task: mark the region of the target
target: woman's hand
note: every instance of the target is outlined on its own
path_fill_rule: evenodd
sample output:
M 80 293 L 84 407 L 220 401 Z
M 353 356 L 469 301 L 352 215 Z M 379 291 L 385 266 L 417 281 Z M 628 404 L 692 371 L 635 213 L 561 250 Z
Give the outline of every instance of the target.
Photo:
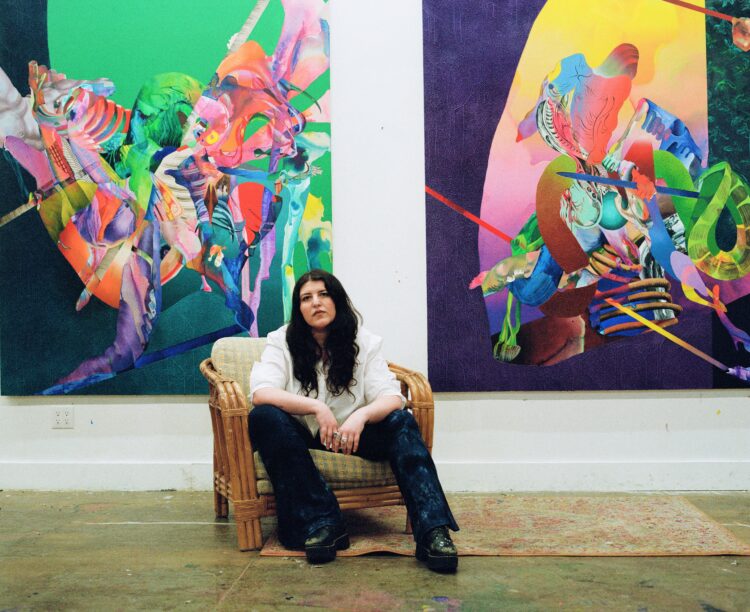
M 320 440 L 326 449 L 331 449 L 337 442 L 333 435 L 336 431 L 338 427 L 337 421 L 330 408 L 323 401 L 317 401 L 316 406 L 313 413 L 318 423 Z
M 334 439 L 333 451 L 336 452 L 340 451 L 347 455 L 354 454 L 357 450 L 361 434 L 367 422 L 367 415 L 362 409 L 358 409 L 351 414 L 338 429 L 339 436 Z

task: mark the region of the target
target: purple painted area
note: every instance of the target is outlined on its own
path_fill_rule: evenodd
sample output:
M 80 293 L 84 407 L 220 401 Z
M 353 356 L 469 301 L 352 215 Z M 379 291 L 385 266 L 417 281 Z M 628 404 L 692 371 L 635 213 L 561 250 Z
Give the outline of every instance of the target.
M 479 270 L 477 244 L 478 226 L 432 198 L 426 195 L 429 378 L 435 391 L 654 389 L 705 388 L 737 385 L 731 379 L 723 384 L 716 377 L 729 379 L 696 357 L 654 333 L 624 339 L 549 367 L 509 365 L 494 360 L 482 292 L 466 289 Z M 424 37 L 426 185 L 478 216 L 492 137 L 502 112 L 514 73 L 531 26 L 545 1 L 539 0 L 477 1 L 423 0 Z M 707 353 L 712 353 L 710 311 L 686 313 L 670 331 Z

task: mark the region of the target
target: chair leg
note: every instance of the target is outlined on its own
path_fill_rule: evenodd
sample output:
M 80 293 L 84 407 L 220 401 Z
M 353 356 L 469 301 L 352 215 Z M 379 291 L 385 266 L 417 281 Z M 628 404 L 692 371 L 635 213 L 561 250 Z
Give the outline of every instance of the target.
M 228 502 L 227 498 L 223 496 L 220 492 L 214 490 L 214 496 L 215 514 L 217 519 L 224 519 L 228 517 L 229 509 Z
M 254 550 L 258 550 L 262 548 L 263 542 L 260 519 L 257 518 L 244 521 L 236 521 L 238 537 L 238 546 L 240 551 Z

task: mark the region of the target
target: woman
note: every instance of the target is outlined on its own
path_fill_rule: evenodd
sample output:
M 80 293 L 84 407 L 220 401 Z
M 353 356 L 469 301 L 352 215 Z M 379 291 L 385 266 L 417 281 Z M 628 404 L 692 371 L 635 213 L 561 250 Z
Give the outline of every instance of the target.
M 403 495 L 413 527 L 417 557 L 435 571 L 454 571 L 457 566 L 457 553 L 447 529 L 458 529 L 438 480 L 436 470 L 412 415 L 404 407 L 399 385 L 381 353 L 381 339 L 359 326 L 359 316 L 340 282 L 332 274 L 316 269 L 300 277 L 293 290 L 291 323 L 269 334 L 267 347 L 251 373 L 251 399 L 255 407 L 248 418 L 252 445 L 259 451 L 275 491 L 279 540 L 288 548 L 304 547 L 308 561 L 315 563 L 332 561 L 338 550 L 348 548 L 349 540 L 337 500 L 313 463 L 308 449 L 320 449 L 357 455 L 367 459 L 389 461 Z

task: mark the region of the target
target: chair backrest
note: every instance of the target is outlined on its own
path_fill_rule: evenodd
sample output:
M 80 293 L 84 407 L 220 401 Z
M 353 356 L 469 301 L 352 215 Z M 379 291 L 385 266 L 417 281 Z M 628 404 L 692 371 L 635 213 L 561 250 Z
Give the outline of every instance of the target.
M 259 360 L 266 344 L 266 338 L 240 337 L 226 337 L 218 340 L 214 343 L 211 354 L 211 358 L 215 369 L 223 375 L 236 381 L 241 387 L 245 396 L 250 406 L 249 395 L 250 374 L 254 363 Z

